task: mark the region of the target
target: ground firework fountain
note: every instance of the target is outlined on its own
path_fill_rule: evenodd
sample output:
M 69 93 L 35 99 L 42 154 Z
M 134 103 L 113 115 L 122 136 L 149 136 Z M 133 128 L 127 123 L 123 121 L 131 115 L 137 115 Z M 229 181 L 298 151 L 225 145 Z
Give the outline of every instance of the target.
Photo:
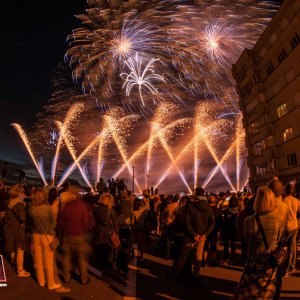
M 56 176 L 55 170 L 63 147 L 67 149 L 73 161 L 65 170 L 58 181 L 57 185 L 61 186 L 77 167 L 85 183 L 93 190 L 94 185 L 90 182 L 97 183 L 101 175 L 105 173 L 104 161 L 108 161 L 109 152 L 115 149 L 123 162 L 123 166 L 113 173 L 109 177 L 123 176 L 129 178 L 132 174 L 132 164 L 137 165 L 145 163 L 143 172 L 135 175 L 135 185 L 141 193 L 142 187 L 140 183 L 145 178 L 145 188 L 149 184 L 148 180 L 151 173 L 151 165 L 156 163 L 156 154 L 160 151 L 164 152 L 169 162 L 161 166 L 153 184 L 154 189 L 160 187 L 168 177 L 179 177 L 184 185 L 187 192 L 192 192 L 192 184 L 196 185 L 201 184 L 206 187 L 220 170 L 230 189 L 237 190 L 243 187 L 240 182 L 240 176 L 243 158 L 245 154 L 244 141 L 244 132 L 242 128 L 240 115 L 231 120 L 213 118 L 213 112 L 217 110 L 212 102 L 201 102 L 197 107 L 193 118 L 177 118 L 181 107 L 168 103 L 163 103 L 154 111 L 153 119 L 146 123 L 146 132 L 150 132 L 146 141 L 139 146 L 133 154 L 128 145 L 128 140 L 132 134 L 134 124 L 140 116 L 134 115 L 127 115 L 120 107 L 108 111 L 102 118 L 101 130 L 94 134 L 90 142 L 81 153 L 77 155 L 76 145 L 72 136 L 70 128 L 75 126 L 77 118 L 83 108 L 82 104 L 75 104 L 69 109 L 63 122 L 55 121 L 59 131 L 59 136 L 52 165 L 51 176 L 52 185 Z M 31 148 L 25 133 L 19 125 L 13 124 L 20 135 L 43 181 L 47 184 L 46 177 L 36 159 Z M 234 141 L 229 141 L 229 145 L 223 155 L 219 155 L 219 151 L 211 140 L 220 142 L 227 133 L 232 124 L 235 124 Z M 206 159 L 208 153 L 216 164 L 208 174 L 203 174 L 202 165 L 198 162 Z M 82 166 L 83 160 L 91 159 L 95 155 L 97 163 L 95 167 L 90 163 L 90 167 L 95 175 L 94 180 L 90 180 L 91 177 Z M 235 158 L 236 163 L 234 176 L 224 168 L 224 163 Z M 184 136 L 190 136 L 189 142 L 180 143 L 180 131 L 184 131 Z M 171 145 L 177 139 L 180 147 L 176 152 Z M 194 157 L 193 167 L 188 165 L 191 156 Z M 206 177 L 204 182 L 200 182 L 199 175 Z M 193 169 L 193 177 L 185 175 L 191 173 L 189 168 Z M 236 178 L 236 185 L 232 184 Z M 179 167 L 185 165 L 186 167 Z

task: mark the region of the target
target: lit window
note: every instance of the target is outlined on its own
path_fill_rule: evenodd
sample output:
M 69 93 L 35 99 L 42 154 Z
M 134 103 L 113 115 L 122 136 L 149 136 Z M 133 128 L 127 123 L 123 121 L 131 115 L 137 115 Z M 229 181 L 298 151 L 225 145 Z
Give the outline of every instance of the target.
M 254 144 L 254 154 L 255 156 L 259 156 L 263 153 L 262 152 L 265 148 L 265 144 L 264 140 L 259 141 L 258 143 Z
M 297 158 L 296 153 L 293 153 L 287 156 L 287 163 L 288 167 L 294 166 L 297 165 Z
M 266 147 L 269 147 L 274 146 L 274 140 L 273 136 L 269 135 L 271 136 L 269 136 L 265 139 L 265 143 Z
M 288 112 L 286 103 L 283 104 L 277 108 L 277 114 L 279 118 L 280 118 L 286 114 L 288 113 L 286 112 Z
M 284 142 L 288 141 L 289 139 L 293 138 L 293 131 L 292 127 L 288 128 L 283 131 L 283 138 Z
M 263 163 L 256 165 L 256 175 L 261 176 L 267 173 L 267 162 L 263 162 Z
M 271 171 L 276 171 L 278 169 L 277 164 L 277 159 L 272 159 L 271 162 L 270 167 L 271 165 Z
M 253 136 L 258 133 L 259 133 L 259 130 L 262 124 L 261 123 L 261 119 L 259 118 L 257 119 L 252 123 L 249 125 L 249 131 L 252 136 Z

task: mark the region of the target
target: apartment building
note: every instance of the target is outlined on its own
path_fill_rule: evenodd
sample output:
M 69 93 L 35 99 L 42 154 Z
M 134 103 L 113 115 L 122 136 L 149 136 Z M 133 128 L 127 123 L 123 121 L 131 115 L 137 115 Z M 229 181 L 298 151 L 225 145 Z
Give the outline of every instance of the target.
M 295 178 L 300 180 L 300 1 L 289 1 L 285 0 L 281 6 L 274 18 L 252 49 L 245 49 L 236 63 L 232 66 L 232 72 L 236 82 L 236 88 L 239 95 L 239 104 L 243 114 L 243 123 L 246 133 L 246 144 L 248 151 L 248 157 L 247 161 L 250 171 L 249 185 L 253 188 L 259 186 L 275 176 L 279 176 L 285 183 Z

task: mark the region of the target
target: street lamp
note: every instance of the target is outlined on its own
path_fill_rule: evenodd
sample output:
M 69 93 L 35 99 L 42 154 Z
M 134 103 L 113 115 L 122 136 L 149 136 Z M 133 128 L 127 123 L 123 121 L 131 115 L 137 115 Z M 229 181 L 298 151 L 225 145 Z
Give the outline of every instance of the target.
M 147 179 L 146 184 L 146 188 L 148 191 L 149 179 L 149 174 L 147 174 L 146 177 Z

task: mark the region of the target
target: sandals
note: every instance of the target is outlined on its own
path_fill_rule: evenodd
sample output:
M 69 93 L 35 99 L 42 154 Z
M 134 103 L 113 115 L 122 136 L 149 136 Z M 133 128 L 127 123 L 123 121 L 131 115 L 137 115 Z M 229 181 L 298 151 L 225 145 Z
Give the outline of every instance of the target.
M 17 271 L 18 278 L 19 277 L 29 277 L 32 275 L 30 273 L 24 270 L 20 271 Z

